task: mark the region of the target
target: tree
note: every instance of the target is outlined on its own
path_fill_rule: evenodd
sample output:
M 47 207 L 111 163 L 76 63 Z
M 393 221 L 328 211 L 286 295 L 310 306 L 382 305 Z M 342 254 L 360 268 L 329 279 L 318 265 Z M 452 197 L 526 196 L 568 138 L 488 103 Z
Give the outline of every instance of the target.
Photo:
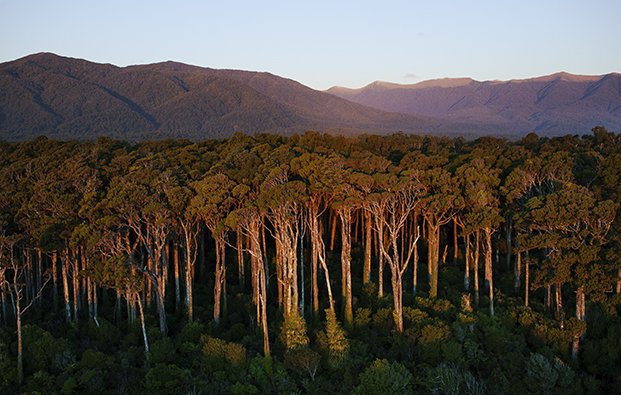
M 232 193 L 235 183 L 223 173 L 217 173 L 205 177 L 199 181 L 192 184 L 197 193 L 193 198 L 191 203 L 193 212 L 203 220 L 210 231 L 215 241 L 216 253 L 216 259 L 214 289 L 214 311 L 213 315 L 215 323 L 219 323 L 221 315 L 221 303 L 227 297 L 224 293 L 226 278 L 225 251 L 226 243 L 226 238 L 228 230 L 225 224 L 226 217 L 235 203 L 235 198 Z
M 2 275 L 0 278 L 0 287 L 9 291 L 15 310 L 15 314 L 17 338 L 17 381 L 20 386 L 23 380 L 23 356 L 22 333 L 22 320 L 23 316 L 30 308 L 37 299 L 41 296 L 43 289 L 49 280 L 49 275 L 43 283 L 37 294 L 24 305 L 25 278 L 28 267 L 15 256 L 15 250 L 17 246 L 22 240 L 21 235 L 8 236 L 2 235 L 0 238 L 0 271 Z M 12 281 L 5 277 L 7 269 L 12 273 Z
M 384 240 L 384 229 L 388 233 L 386 238 L 388 247 L 383 242 L 379 242 L 379 250 L 386 260 L 391 271 L 391 282 L 392 286 L 395 326 L 398 332 L 403 333 L 403 275 L 411 259 L 414 248 L 419 239 L 418 232 L 414 241 L 409 243 L 405 240 L 400 240 L 401 236 L 410 216 L 420 202 L 418 181 L 406 175 L 399 177 L 389 175 L 377 182 L 378 188 L 369 198 L 370 202 L 370 208 L 379 240 Z M 406 244 L 407 255 L 401 256 L 399 245 Z

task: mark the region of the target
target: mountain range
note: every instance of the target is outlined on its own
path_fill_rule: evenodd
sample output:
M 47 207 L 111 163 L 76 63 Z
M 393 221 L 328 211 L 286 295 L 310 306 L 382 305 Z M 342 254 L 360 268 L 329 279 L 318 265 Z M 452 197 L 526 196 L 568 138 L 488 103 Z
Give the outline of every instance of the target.
M 289 133 L 316 130 L 346 134 L 367 131 L 377 133 L 402 130 L 408 132 L 433 132 L 434 121 L 406 114 L 384 112 L 342 99 L 330 94 L 314 90 L 292 80 L 265 73 L 230 70 L 218 70 L 171 62 L 122 67 L 63 57 L 48 53 L 39 53 L 0 65 L 0 137 L 9 140 L 21 140 L 43 134 L 57 138 L 89 139 L 104 135 L 130 140 L 177 137 L 198 139 L 225 137 L 237 131 L 252 133 L 262 132 Z
M 332 87 L 327 92 L 351 101 L 382 110 L 437 118 L 496 129 L 496 134 L 523 134 L 534 131 L 542 135 L 559 135 L 577 132 L 585 133 L 598 124 L 617 131 L 621 129 L 621 74 L 613 73 L 601 76 L 581 76 L 563 72 L 546 76 L 529 79 L 502 81 L 478 81 L 468 78 L 452 78 L 425 81 L 417 84 L 404 85 L 381 82 L 375 82 L 359 89 Z
M 621 79 L 619 73 L 596 77 L 584 77 L 561 74 L 529 80 L 500 82 L 480 82 L 469 79 L 450 79 L 429 81 L 413 85 L 401 85 L 377 82 L 360 89 L 332 88 L 325 92 L 314 90 L 295 81 L 263 72 L 213 69 L 172 62 L 120 67 L 45 53 L 40 53 L 0 64 L 0 140 L 22 140 L 41 135 L 63 139 L 91 139 L 104 135 L 127 140 L 178 138 L 202 139 L 226 137 L 237 131 L 252 133 L 267 132 L 289 134 L 311 130 L 343 134 L 395 132 L 462 135 L 468 136 L 490 134 L 517 137 L 533 130 L 545 134 L 587 133 L 594 125 L 602 125 L 614 130 L 621 130 Z

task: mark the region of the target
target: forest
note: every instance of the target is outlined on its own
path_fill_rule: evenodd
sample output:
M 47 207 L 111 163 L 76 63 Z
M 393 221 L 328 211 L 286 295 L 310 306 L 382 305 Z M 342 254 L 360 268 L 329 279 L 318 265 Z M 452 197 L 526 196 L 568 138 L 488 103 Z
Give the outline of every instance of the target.
M 235 134 L 227 139 L 200 141 L 172 140 L 131 143 L 104 138 L 89 142 L 56 141 L 43 137 L 19 143 L 0 142 L 0 393 L 119 393 L 222 394 L 297 393 L 388 394 L 415 393 L 450 394 L 542 394 L 621 393 L 621 136 L 597 126 L 590 135 L 541 138 L 532 133 L 515 142 L 489 136 L 473 140 L 400 134 L 346 137 L 310 132 L 292 136 Z

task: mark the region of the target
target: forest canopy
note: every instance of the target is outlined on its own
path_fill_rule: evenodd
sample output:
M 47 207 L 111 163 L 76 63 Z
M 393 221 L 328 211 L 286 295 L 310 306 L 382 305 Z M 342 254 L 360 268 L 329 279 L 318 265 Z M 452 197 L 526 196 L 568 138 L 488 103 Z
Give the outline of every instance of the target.
M 540 138 L 533 133 L 516 142 L 487 136 L 476 140 L 408 135 L 342 137 L 312 132 L 290 136 L 236 134 L 227 139 L 202 141 L 170 140 L 132 144 L 103 137 L 93 142 L 55 141 L 43 137 L 20 143 L 0 142 L 0 384 L 1 392 L 82 393 L 347 393 L 621 393 L 621 137 L 598 126 L 591 135 Z

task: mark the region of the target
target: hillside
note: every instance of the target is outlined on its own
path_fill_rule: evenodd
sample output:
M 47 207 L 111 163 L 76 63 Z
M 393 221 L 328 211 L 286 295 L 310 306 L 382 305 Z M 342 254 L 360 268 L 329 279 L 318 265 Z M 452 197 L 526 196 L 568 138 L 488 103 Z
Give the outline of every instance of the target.
M 466 78 L 432 80 L 410 85 L 404 85 L 376 82 L 359 89 L 335 87 L 326 91 L 339 97 L 382 110 L 436 117 L 450 121 L 478 125 L 489 128 L 497 128 L 501 134 L 523 134 L 533 130 L 543 135 L 560 135 L 570 133 L 587 133 L 594 125 L 603 125 L 612 130 L 621 130 L 621 74 L 613 73 L 601 76 L 581 76 L 564 73 L 559 73 L 548 76 L 521 80 L 481 82 Z
M 58 138 L 90 139 L 103 135 L 132 140 L 178 137 L 198 139 L 226 137 L 237 131 L 252 133 L 260 132 L 293 133 L 312 129 L 345 133 L 369 132 L 389 133 L 401 130 L 408 132 L 432 132 L 438 128 L 437 122 L 409 115 L 388 113 L 350 102 L 268 73 L 210 69 L 172 62 L 124 67 L 63 57 L 48 53 L 40 53 L 6 63 L 0 64 L 0 137 L 9 140 L 20 140 L 43 134 Z

